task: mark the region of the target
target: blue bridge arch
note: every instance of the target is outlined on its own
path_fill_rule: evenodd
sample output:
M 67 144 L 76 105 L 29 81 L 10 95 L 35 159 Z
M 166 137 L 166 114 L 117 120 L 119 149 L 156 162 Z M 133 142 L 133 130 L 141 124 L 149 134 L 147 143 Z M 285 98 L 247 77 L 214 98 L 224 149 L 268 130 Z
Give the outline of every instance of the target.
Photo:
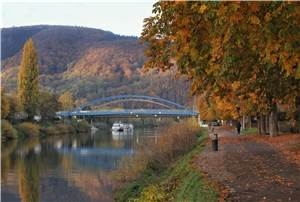
M 95 99 L 86 103 L 71 111 L 64 111 L 56 112 L 57 116 L 66 117 L 78 116 L 101 117 L 178 117 L 185 117 L 198 116 L 199 113 L 189 109 L 184 106 L 174 102 L 163 98 L 153 96 L 139 95 L 116 95 L 118 96 L 113 96 Z M 111 103 L 119 102 L 123 102 L 126 101 L 135 101 L 140 102 L 153 103 L 165 108 L 155 109 L 135 109 L 113 110 L 91 110 L 90 107 L 93 106 L 104 106 Z
M 96 99 L 88 102 L 78 107 L 78 110 L 83 110 L 91 106 L 95 105 L 99 106 L 103 106 L 111 103 L 118 102 L 131 101 L 144 102 L 156 104 L 162 106 L 166 108 L 173 109 L 186 109 L 186 107 L 182 105 L 176 103 L 163 98 L 153 96 L 137 95 L 116 95 L 118 96 L 113 96 L 101 98 Z

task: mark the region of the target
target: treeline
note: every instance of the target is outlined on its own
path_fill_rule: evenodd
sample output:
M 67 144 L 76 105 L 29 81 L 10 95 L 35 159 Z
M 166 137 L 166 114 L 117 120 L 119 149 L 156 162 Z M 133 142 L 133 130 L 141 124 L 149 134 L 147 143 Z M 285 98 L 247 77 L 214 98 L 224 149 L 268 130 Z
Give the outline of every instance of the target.
M 37 54 L 34 44 L 31 38 L 25 44 L 23 49 L 22 60 L 19 70 L 18 79 L 18 87 L 17 94 L 6 94 L 4 88 L 1 89 L 1 129 L 2 135 L 1 140 L 4 141 L 17 138 L 19 136 L 24 137 L 35 136 L 39 136 L 41 131 L 42 133 L 47 134 L 69 133 L 74 131 L 81 132 L 89 130 L 89 125 L 85 122 L 77 123 L 77 121 L 71 125 L 66 125 L 61 122 L 58 125 L 54 126 L 46 121 L 53 121 L 56 117 L 56 112 L 62 109 L 70 109 L 74 107 L 74 102 L 71 94 L 67 92 L 58 97 L 57 95 L 53 94 L 46 90 L 41 91 L 39 84 L 39 70 Z M 43 123 L 42 127 L 36 124 L 37 121 Z M 12 126 L 16 125 L 17 130 Z
M 159 2 L 154 5 L 153 11 L 154 15 L 145 20 L 144 29 L 141 39 L 148 43 L 145 53 L 149 58 L 145 65 L 148 68 L 168 69 L 176 64 L 181 74 L 187 75 L 192 82 L 192 90 L 194 94 L 203 96 L 209 105 L 215 105 L 217 110 L 222 111 L 221 116 L 229 116 L 238 119 L 243 115 L 250 115 L 258 117 L 259 133 L 266 134 L 266 127 L 272 136 L 278 134 L 278 126 L 277 117 L 278 107 L 284 105 L 295 130 L 299 132 L 300 128 L 300 105 L 299 101 L 300 91 L 300 46 L 299 42 L 300 32 L 300 4 L 296 2 Z
M 38 58 L 40 75 L 39 77 L 41 89 L 48 89 L 50 93 L 58 94 L 62 94 L 67 91 L 71 93 L 76 101 L 76 105 L 96 98 L 122 94 L 132 94 L 155 95 L 183 104 L 190 105 L 191 99 L 187 90 L 189 83 L 185 78 L 175 79 L 175 70 L 163 73 L 154 71 L 149 73 L 144 73 L 142 68 L 145 60 L 144 51 L 145 46 L 139 43 L 138 39 L 134 37 L 119 36 L 112 33 L 96 29 L 92 29 L 79 27 L 61 26 L 51 26 L 41 25 L 37 26 L 19 27 L 3 29 L 2 42 L 3 54 L 11 57 L 2 57 L 2 83 L 8 93 L 16 91 L 18 81 L 17 77 L 21 59 L 21 48 L 30 35 L 33 39 L 39 54 Z M 17 47 L 11 50 L 7 47 Z

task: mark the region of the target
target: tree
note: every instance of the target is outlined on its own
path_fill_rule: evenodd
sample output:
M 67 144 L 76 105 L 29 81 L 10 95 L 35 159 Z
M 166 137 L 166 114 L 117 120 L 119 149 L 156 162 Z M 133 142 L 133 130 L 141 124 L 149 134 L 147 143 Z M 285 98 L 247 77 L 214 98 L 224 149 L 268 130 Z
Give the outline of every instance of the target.
M 296 3 L 284 2 L 159 2 L 154 5 L 153 13 L 155 15 L 145 19 L 144 30 L 142 34 L 142 40 L 148 43 L 145 53 L 148 58 L 145 68 L 158 68 L 164 70 L 176 65 L 181 74 L 186 74 L 192 82 L 192 90 L 194 94 L 205 94 L 211 99 L 227 100 L 226 103 L 230 102 L 233 107 L 227 106 L 233 109 L 244 109 L 240 112 L 246 114 L 255 112 L 270 117 L 268 127 L 272 136 L 277 134 L 276 112 L 278 103 L 294 100 L 295 96 L 299 96 L 300 80 L 300 52 L 299 47 L 300 5 Z
M 13 93 L 12 92 L 9 96 L 8 94 L 9 106 L 10 106 L 9 113 L 7 119 L 11 121 L 13 121 L 16 117 L 21 111 L 21 108 L 17 94 Z
M 23 52 L 22 59 L 19 71 L 18 84 L 18 93 L 20 104 L 22 108 L 27 114 L 29 120 L 33 120 L 34 115 L 36 115 L 38 111 L 39 101 L 39 70 L 37 53 L 33 43 L 33 41 L 30 37 L 26 42 L 23 48 Z
M 5 91 L 2 87 L 1 92 L 1 119 L 6 119 L 8 117 L 10 108 L 9 101 L 7 95 L 5 95 Z
M 59 109 L 59 104 L 57 96 L 52 94 L 48 91 L 42 91 L 40 94 L 40 113 L 42 120 L 50 120 L 54 118 L 56 114 L 56 113 Z
M 58 98 L 60 99 L 58 99 L 61 106 L 61 109 L 64 110 L 69 110 L 73 108 L 74 106 L 74 101 L 72 93 L 68 91 L 66 91 Z

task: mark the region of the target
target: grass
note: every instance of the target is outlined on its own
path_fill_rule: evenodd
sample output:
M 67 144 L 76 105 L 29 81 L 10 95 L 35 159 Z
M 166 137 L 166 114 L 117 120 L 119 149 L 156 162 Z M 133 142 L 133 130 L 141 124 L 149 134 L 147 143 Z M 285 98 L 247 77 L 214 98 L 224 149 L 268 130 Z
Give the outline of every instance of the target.
M 247 128 L 241 131 L 242 136 L 243 135 L 247 135 L 256 134 L 258 133 L 258 129 L 256 128 Z
M 197 145 L 184 155 L 182 155 L 175 161 L 169 164 L 163 171 L 158 173 L 148 168 L 140 175 L 140 177 L 130 183 L 117 192 L 116 201 L 131 201 L 138 202 L 151 201 L 155 202 L 166 201 L 187 201 L 191 202 L 195 201 L 199 202 L 203 201 L 204 202 L 217 201 L 218 197 L 218 193 L 208 184 L 201 174 L 192 164 L 193 157 L 201 152 L 205 145 L 205 141 L 207 138 L 207 132 L 202 130 L 200 135 L 198 137 Z

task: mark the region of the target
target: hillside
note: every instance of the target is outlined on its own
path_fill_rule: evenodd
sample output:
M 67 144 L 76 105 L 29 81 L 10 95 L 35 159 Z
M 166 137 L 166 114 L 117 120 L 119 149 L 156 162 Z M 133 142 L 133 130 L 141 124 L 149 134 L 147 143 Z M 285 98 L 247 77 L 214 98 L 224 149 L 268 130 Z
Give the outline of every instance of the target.
M 132 37 L 116 35 L 110 32 L 97 29 L 68 26 L 60 26 L 41 25 L 37 26 L 33 26 L 6 28 L 2 28 L 1 51 L 1 66 L 2 85 L 9 91 L 16 91 L 17 75 L 21 57 L 22 47 L 26 40 L 30 37 L 32 37 L 37 48 L 39 57 L 40 71 L 40 82 L 44 88 L 47 88 L 58 94 L 68 90 L 72 92 L 79 102 L 83 102 L 98 97 L 128 93 L 154 95 L 161 96 L 182 103 L 186 103 L 188 92 L 188 83 L 182 79 L 179 81 L 174 79 L 174 73 L 168 72 L 159 75 L 156 73 L 143 73 L 142 69 L 145 58 L 143 53 L 144 48 L 136 37 Z M 177 88 L 178 85 L 184 88 Z M 178 89 L 183 89 L 180 93 Z

